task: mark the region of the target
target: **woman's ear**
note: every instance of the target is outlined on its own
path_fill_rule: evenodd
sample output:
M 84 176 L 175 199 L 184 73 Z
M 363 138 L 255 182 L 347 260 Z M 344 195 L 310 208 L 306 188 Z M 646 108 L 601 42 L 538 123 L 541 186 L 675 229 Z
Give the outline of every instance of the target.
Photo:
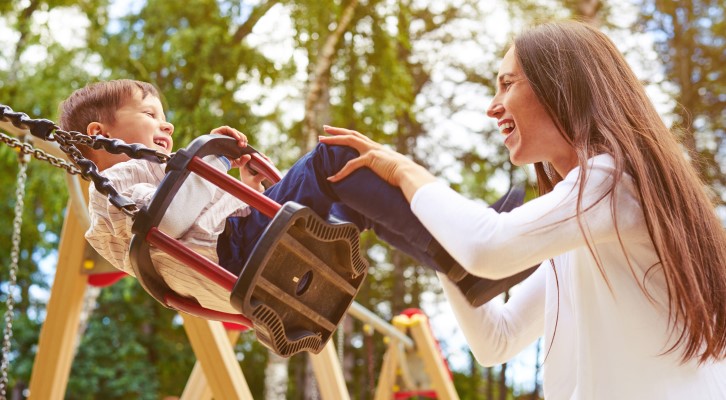
M 100 135 L 104 137 L 109 137 L 108 133 L 105 130 L 103 124 L 102 124 L 98 122 L 91 122 L 87 127 L 87 131 L 86 133 L 91 136 L 98 135 Z

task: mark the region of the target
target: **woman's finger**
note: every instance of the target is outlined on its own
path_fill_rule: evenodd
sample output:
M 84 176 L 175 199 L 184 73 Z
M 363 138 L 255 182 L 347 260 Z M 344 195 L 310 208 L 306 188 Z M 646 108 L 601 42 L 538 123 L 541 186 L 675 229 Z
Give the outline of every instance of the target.
M 378 144 L 365 135 L 357 131 L 344 128 L 334 127 L 329 126 L 324 124 L 323 129 L 325 133 L 336 136 L 349 137 L 357 138 L 363 142 L 373 143 Z
M 333 135 L 340 135 L 361 136 L 365 136 L 360 133 L 356 131 L 344 128 L 328 126 L 329 125 L 323 125 L 323 130 L 327 133 Z
M 258 151 L 257 154 L 258 154 L 267 161 L 271 163 L 272 163 L 272 160 L 265 154 Z
M 341 145 L 351 147 L 358 151 L 361 155 L 362 154 L 381 147 L 381 145 L 367 138 L 358 136 L 346 135 L 340 136 L 320 136 L 319 140 L 321 143 L 325 143 L 329 145 Z
M 340 181 L 358 169 L 366 166 L 367 161 L 363 157 L 358 157 L 347 162 L 342 169 L 332 176 L 326 179 L 332 182 L 336 182 Z

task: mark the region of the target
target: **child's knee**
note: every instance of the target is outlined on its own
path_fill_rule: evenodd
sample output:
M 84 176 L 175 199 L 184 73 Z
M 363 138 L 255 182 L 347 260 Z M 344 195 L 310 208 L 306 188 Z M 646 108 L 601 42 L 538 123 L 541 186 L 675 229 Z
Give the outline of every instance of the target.
M 319 143 L 312 152 L 313 158 L 318 160 L 323 165 L 327 166 L 332 172 L 336 172 L 341 168 L 349 161 L 359 156 L 359 154 L 356 150 L 348 146 L 334 145 L 330 145 L 322 143 Z

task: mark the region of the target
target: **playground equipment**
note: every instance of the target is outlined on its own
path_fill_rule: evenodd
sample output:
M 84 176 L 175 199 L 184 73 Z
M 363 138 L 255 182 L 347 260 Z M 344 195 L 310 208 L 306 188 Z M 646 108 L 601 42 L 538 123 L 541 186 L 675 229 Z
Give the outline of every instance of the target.
M 35 143 L 38 149 L 3 134 L 3 141 L 22 152 L 47 161 L 66 170 L 70 197 L 61 237 L 55 278 L 46 310 L 47 316 L 41 330 L 37 353 L 29 387 L 31 399 L 60 399 L 64 396 L 73 356 L 73 346 L 78 334 L 79 321 L 85 290 L 95 281 L 99 284 L 110 284 L 124 275 L 102 269 L 103 263 L 85 242 L 83 235 L 88 226 L 86 184 L 78 179 L 79 169 L 66 161 L 57 147 L 41 141 Z M 182 397 L 193 398 L 200 393 L 220 399 L 252 399 L 249 389 L 229 342 L 236 340 L 235 333 L 227 333 L 220 322 L 202 319 L 182 312 L 184 326 L 198 361 Z M 310 357 L 323 399 L 344 399 L 349 398 L 338 359 L 331 341 L 319 348 L 319 354 Z M 414 339 L 409 338 L 396 330 L 354 302 L 350 313 L 368 319 L 385 334 L 395 336 L 390 346 L 411 349 L 428 354 L 438 354 L 429 329 L 414 335 Z M 21 120 L 0 116 L 0 129 L 18 137 L 30 137 L 30 127 Z M 439 396 L 446 399 L 456 398 L 451 381 L 439 377 L 434 380 L 434 389 Z M 435 361 L 438 356 L 428 355 L 424 359 L 431 360 L 433 374 L 447 375 Z M 410 328 L 411 332 L 419 332 L 418 328 Z M 8 329 L 12 330 L 12 323 L 8 321 Z
M 281 206 L 257 191 L 206 164 L 201 158 L 214 153 L 234 160 L 249 153 L 251 166 L 273 183 L 280 180 L 279 172 L 252 147 L 239 148 L 234 139 L 218 135 L 204 135 L 177 154 L 170 155 L 138 144 L 127 144 L 123 141 L 62 130 L 51 121 L 31 118 L 0 104 L 0 117 L 21 128 L 27 128 L 35 138 L 58 143 L 60 149 L 78 166 L 82 177 L 92 180 L 98 192 L 108 197 L 110 203 L 132 219 L 134 237 L 131 243 L 130 253 L 134 274 L 146 291 L 163 306 L 207 319 L 227 321 L 253 327 L 260 342 L 285 357 L 304 351 L 317 353 L 321 351 L 360 288 L 367 272 L 367 262 L 360 257 L 357 227 L 353 223 L 324 220 L 305 207 L 291 202 Z M 157 228 L 174 196 L 191 171 L 273 219 L 256 243 L 239 277 L 232 274 Z M 76 143 L 137 159 L 167 164 L 167 172 L 149 205 L 139 209 L 134 201 L 121 195 L 109 180 L 100 174 L 95 164 L 83 156 Z M 176 274 L 162 278 L 161 266 L 152 263 L 150 252 L 151 244 L 188 268 L 177 271 L 188 273 L 199 283 L 194 289 L 198 291 L 220 290 L 227 292 L 217 297 L 231 297 L 231 305 L 239 314 L 201 306 L 196 300 L 176 293 L 169 282 Z M 312 280 L 316 290 L 306 290 Z

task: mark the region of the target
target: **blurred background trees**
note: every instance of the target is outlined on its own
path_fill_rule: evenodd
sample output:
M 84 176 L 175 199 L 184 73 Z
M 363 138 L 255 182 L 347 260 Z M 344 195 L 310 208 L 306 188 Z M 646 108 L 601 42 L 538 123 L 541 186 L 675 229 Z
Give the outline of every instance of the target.
M 511 167 L 494 123 L 485 117 L 499 61 L 512 34 L 527 23 L 544 18 L 575 16 L 598 26 L 612 36 L 638 72 L 667 124 L 672 125 L 722 209 L 726 202 L 725 105 L 726 19 L 719 1 L 663 1 L 525 0 L 497 1 L 339 0 L 265 1 L 191 0 L 181 3 L 158 0 L 25 0 L 0 3 L 0 102 L 34 117 L 56 119 L 57 104 L 73 90 L 100 79 L 131 78 L 153 82 L 161 91 L 168 119 L 175 124 L 177 147 L 221 124 L 240 128 L 284 170 L 315 142 L 323 123 L 348 127 L 364 132 L 423 163 L 466 195 L 492 201 L 514 183 L 530 183 L 531 171 Z M 177 317 L 151 300 L 133 280 L 124 280 L 100 292 L 78 347 L 66 398 L 75 399 L 159 398 L 180 393 L 195 361 Z M 435 275 L 367 233 L 363 238 L 373 269 L 357 301 L 387 320 L 409 306 L 427 310 L 453 370 L 461 398 L 539 398 L 539 349 L 536 345 L 508 365 L 484 369 L 475 364 L 454 325 L 436 321 L 449 321 Z M 48 291 L 54 272 L 54 257 L 67 198 L 63 173 L 34 160 L 29 167 L 11 368 L 11 386 L 18 397 L 29 378 Z M 368 336 L 359 322 L 347 317 L 340 331 L 345 372 L 353 399 L 371 398 L 385 345 L 379 335 Z M 283 363 L 288 399 L 314 398 L 315 389 L 304 356 L 277 361 L 247 332 L 235 347 L 255 398 L 265 398 L 265 367 L 269 363 Z M 0 185 L 0 261 L 0 301 L 6 296 L 17 165 L 15 152 L 2 146 Z

